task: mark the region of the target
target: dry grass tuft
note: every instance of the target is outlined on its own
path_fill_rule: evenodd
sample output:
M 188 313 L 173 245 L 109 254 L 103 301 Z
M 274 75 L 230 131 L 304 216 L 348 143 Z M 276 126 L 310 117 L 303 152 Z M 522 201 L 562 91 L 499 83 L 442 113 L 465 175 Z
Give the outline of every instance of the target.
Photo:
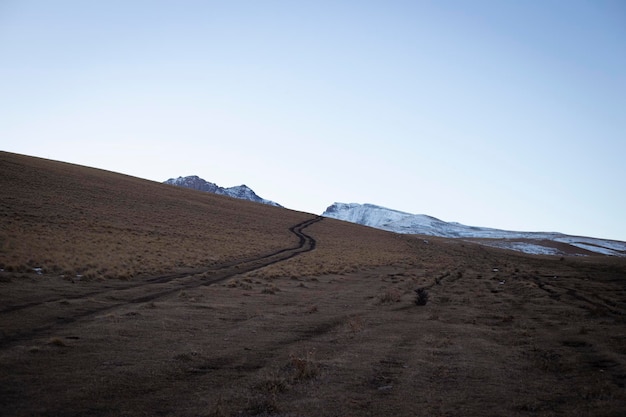
M 231 414 L 227 412 L 227 409 L 226 404 L 222 397 L 223 396 L 219 396 L 217 400 L 208 414 L 208 417 L 229 417 Z
M 290 388 L 290 384 L 289 380 L 283 373 L 275 371 L 269 371 L 262 376 L 261 383 L 257 384 L 256 388 L 271 395 L 276 395 L 286 391 Z
M 48 345 L 59 347 L 66 347 L 67 345 L 63 339 L 59 337 L 51 337 L 47 342 Z
M 350 333 L 355 334 L 360 332 L 363 330 L 364 324 L 363 320 L 361 316 L 355 315 L 357 316 L 352 316 L 348 318 L 347 322 L 346 322 L 348 330 Z
M 303 354 L 297 355 L 294 354 L 290 355 L 290 367 L 294 372 L 294 380 L 299 381 L 315 378 L 319 373 L 319 366 L 315 358 L 315 350 L 306 350 Z
M 275 293 L 282 291 L 274 284 L 267 284 L 265 288 L 263 288 L 262 293 L 265 294 L 277 294 Z
M 252 398 L 248 400 L 248 405 L 246 409 L 246 415 L 253 416 L 274 416 L 281 412 L 277 400 L 274 395 L 263 395 L 263 396 Z
M 400 302 L 402 296 L 402 292 L 395 288 L 390 288 L 392 289 L 386 289 L 382 294 L 378 296 L 380 305 L 381 304 L 388 304 Z

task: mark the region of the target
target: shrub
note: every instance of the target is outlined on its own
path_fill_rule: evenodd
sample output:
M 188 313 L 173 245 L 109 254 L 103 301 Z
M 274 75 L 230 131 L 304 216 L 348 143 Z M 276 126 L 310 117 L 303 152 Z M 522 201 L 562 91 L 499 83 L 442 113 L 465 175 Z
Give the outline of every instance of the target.
M 429 294 L 427 290 L 424 288 L 419 288 L 415 290 L 416 294 L 416 297 L 415 304 L 419 306 L 422 306 L 427 304 L 429 298 Z
M 273 284 L 270 284 L 266 286 L 262 291 L 263 294 L 276 294 L 276 292 L 280 292 L 280 289 Z

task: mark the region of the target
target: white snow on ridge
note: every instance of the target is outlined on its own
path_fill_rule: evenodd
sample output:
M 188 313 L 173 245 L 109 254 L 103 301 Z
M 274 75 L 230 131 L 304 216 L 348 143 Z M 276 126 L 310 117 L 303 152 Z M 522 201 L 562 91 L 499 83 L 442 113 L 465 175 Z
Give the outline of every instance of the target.
M 583 249 L 601 254 L 613 256 L 624 256 L 624 254 L 611 249 L 594 245 L 581 243 L 577 242 L 569 243 L 569 244 Z
M 621 252 L 626 255 L 626 242 L 615 241 L 611 240 L 591 238 L 586 237 L 568 236 L 564 236 L 554 239 L 554 240 L 589 250 L 594 250 L 589 247 L 592 246 L 600 246 L 615 252 Z
M 562 255 L 562 252 L 555 248 L 543 246 L 542 245 L 524 242 L 517 242 L 500 241 L 496 242 L 489 242 L 491 243 L 479 242 L 484 245 L 489 246 L 512 250 L 529 254 L 544 255 Z
M 454 222 L 449 223 L 427 215 L 407 213 L 370 204 L 342 203 L 335 203 L 326 209 L 322 216 L 328 217 L 360 224 L 393 232 L 407 234 L 419 234 L 452 238 L 483 239 L 506 239 L 506 241 L 492 242 L 479 242 L 482 244 L 504 248 L 532 254 L 553 255 L 565 254 L 554 247 L 542 245 L 540 241 L 550 241 L 564 243 L 588 251 L 604 255 L 626 256 L 626 242 L 615 241 L 585 237 L 576 237 L 554 232 L 523 232 L 468 226 Z M 530 243 L 526 241 L 531 239 L 534 243 Z M 522 239 L 525 241 L 514 241 Z
M 281 207 L 281 205 L 275 202 L 260 197 L 251 189 L 245 185 L 241 185 L 227 188 L 222 187 L 207 181 L 197 176 L 188 176 L 186 177 L 171 178 L 164 182 L 166 184 L 198 190 L 245 200 Z
M 380 207 L 367 204 L 362 205 L 356 204 L 336 204 L 336 209 L 337 213 L 341 213 L 341 217 L 348 221 L 369 226 L 379 226 L 398 221 L 407 216 L 410 216 L 410 214 L 394 210 L 378 208 Z

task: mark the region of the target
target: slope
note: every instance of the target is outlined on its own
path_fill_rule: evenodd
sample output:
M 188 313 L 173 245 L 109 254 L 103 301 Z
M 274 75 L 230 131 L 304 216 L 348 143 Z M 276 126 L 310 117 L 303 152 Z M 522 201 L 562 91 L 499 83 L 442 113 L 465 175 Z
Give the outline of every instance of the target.
M 601 256 L 563 259 L 525 255 L 451 239 L 400 235 L 355 224 L 163 185 L 104 171 L 16 155 L 0 154 L 0 168 L 12 180 L 3 181 L 0 287 L 0 416 L 295 416 L 399 416 L 432 415 L 495 416 L 624 415 L 626 372 L 624 336 L 626 260 Z M 123 252 L 137 255 L 132 276 L 103 272 L 125 268 Z M 77 278 L 70 263 L 94 262 L 93 275 Z M 416 287 L 429 292 L 429 302 L 422 307 L 414 304 Z M 54 269 L 66 261 L 67 269 Z
M 311 217 L 306 214 L 165 185 L 105 171 L 2 152 L 0 156 L 0 187 L 4 196 L 0 204 L 2 251 L 2 269 L 26 272 L 37 267 L 46 272 L 92 278 L 115 278 L 167 272 L 183 267 L 198 267 L 280 249 L 297 239 L 287 231 L 293 225 Z

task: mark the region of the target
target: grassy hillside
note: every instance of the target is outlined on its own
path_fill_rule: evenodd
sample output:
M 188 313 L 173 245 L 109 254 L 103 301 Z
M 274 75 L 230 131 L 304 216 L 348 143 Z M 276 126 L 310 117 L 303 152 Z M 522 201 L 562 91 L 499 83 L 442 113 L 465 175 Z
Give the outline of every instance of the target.
M 2 152 L 0 156 L 0 186 L 3 196 L 0 208 L 0 216 L 3 220 L 0 232 L 1 267 L 8 271 L 26 272 L 38 267 L 49 273 L 72 275 L 80 274 L 88 278 L 129 278 L 139 274 L 159 274 L 183 267 L 199 269 L 229 260 L 241 259 L 279 249 L 297 241 L 287 228 L 312 216 L 312 215 L 175 187 L 101 170 Z M 352 245 L 345 245 L 343 252 L 363 252 Z M 395 252 L 402 249 L 386 236 L 386 241 L 391 241 Z M 379 239 L 386 234 L 368 232 Z
M 272 208 L 205 193 L 191 191 L 96 169 L 16 155 L 0 153 L 0 185 L 3 195 L 0 215 L 3 220 L 0 238 L 3 267 L 7 270 L 27 271 L 37 266 L 50 273 L 80 274 L 95 278 L 129 278 L 138 274 L 158 274 L 182 267 L 200 268 L 231 259 L 236 259 L 274 250 L 295 239 L 288 231 L 288 227 L 307 218 L 306 214 Z
M 0 416 L 349 416 L 621 416 L 626 414 L 626 262 L 625 258 L 531 256 L 449 239 L 398 235 L 308 214 L 165 185 L 105 171 L 7 153 L 0 155 Z M 425 305 L 415 305 L 418 287 L 429 294 Z

